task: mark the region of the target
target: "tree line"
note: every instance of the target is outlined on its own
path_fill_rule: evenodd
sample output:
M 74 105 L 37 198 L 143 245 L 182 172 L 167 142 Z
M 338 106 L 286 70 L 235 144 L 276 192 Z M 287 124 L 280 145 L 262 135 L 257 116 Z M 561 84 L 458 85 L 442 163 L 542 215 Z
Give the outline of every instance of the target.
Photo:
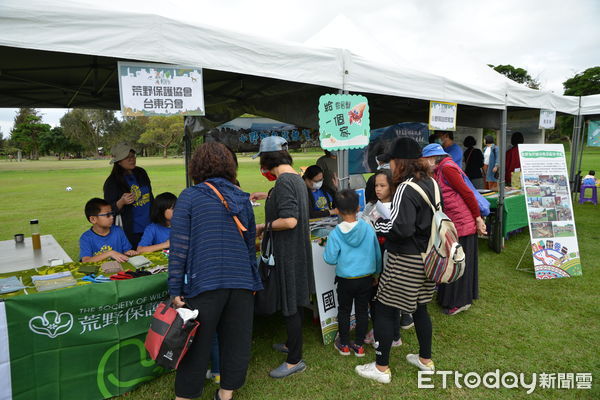
M 97 157 L 108 155 L 112 146 L 119 142 L 124 141 L 136 144 L 142 154 L 149 156 L 161 155 L 165 158 L 170 154 L 182 154 L 183 116 L 153 117 L 126 117 L 122 119 L 117 118 L 114 111 L 90 109 L 72 109 L 60 119 L 60 126 L 52 127 L 44 121 L 36 108 L 20 108 L 15 115 L 13 127 L 8 138 L 0 137 L 0 154 L 13 156 L 21 150 L 23 157 L 35 160 L 44 155 L 53 155 L 60 159 L 65 158 Z

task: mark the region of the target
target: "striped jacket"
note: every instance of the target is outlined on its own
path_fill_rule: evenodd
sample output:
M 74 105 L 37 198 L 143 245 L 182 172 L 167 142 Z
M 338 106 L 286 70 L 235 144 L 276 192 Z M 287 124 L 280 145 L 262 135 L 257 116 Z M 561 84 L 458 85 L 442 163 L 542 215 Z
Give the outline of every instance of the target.
M 210 187 L 202 183 L 183 190 L 177 201 L 171 223 L 168 288 L 171 296 L 193 297 L 207 291 L 226 288 L 231 289 L 245 289 L 255 291 L 263 288 L 257 269 L 255 243 L 255 220 L 248 193 L 244 192 L 227 180 L 220 178 L 212 178 L 207 180 L 221 192 L 231 209 L 227 210 Z M 231 215 L 236 215 L 248 230 L 242 239 Z

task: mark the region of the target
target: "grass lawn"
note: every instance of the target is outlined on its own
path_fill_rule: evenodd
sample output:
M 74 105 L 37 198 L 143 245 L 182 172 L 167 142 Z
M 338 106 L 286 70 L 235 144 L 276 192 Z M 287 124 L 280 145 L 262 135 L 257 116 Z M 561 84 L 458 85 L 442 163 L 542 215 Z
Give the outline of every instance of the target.
M 575 204 L 575 213 L 583 270 L 581 278 L 536 281 L 531 273 L 516 271 L 515 267 L 529 242 L 528 231 L 509 238 L 501 255 L 490 252 L 485 241 L 480 242 L 479 270 L 480 298 L 469 311 L 451 317 L 443 315 L 434 303 L 429 307 L 433 325 L 433 356 L 438 370 L 485 373 L 491 371 L 526 373 L 525 382 L 530 382 L 532 373 L 567 373 L 590 372 L 595 376 L 592 390 L 538 389 L 528 396 L 523 389 L 458 389 L 451 383 L 447 389 L 441 389 L 441 376 L 434 377 L 435 390 L 417 389 L 417 372 L 404 361 L 405 354 L 418 351 L 414 329 L 402 332 L 404 345 L 392 350 L 391 365 L 393 376 L 391 385 L 382 385 L 359 377 L 352 371 L 356 364 L 374 361 L 374 351 L 368 348 L 366 358 L 342 357 L 331 347 L 322 345 L 319 327 L 312 324 L 308 314 L 304 329 L 306 373 L 278 381 L 268 378 L 267 372 L 285 359 L 271 350 L 271 344 L 285 339 L 285 332 L 282 317 L 257 317 L 255 321 L 253 355 L 246 384 L 235 396 L 239 399 L 443 399 L 561 399 L 600 398 L 600 345 L 598 341 L 600 319 L 598 290 L 600 283 L 600 261 L 594 254 L 596 242 L 600 240 L 599 207 Z M 20 163 L 0 161 L 0 240 L 9 240 L 16 232 L 29 234 L 28 219 L 39 218 L 43 234 L 52 234 L 74 260 L 78 258 L 78 237 L 89 226 L 83 214 L 83 206 L 89 198 L 102 195 L 102 185 L 110 170 L 108 161 L 44 160 Z M 146 169 L 151 178 L 155 195 L 168 190 L 178 195 L 185 185 L 183 159 L 140 159 L 137 163 Z M 173 372 L 158 379 L 144 385 L 122 398 L 133 399 L 173 399 Z M 257 160 L 240 156 L 240 183 L 246 191 L 266 191 L 272 184 L 259 175 Z M 581 170 L 600 169 L 600 152 L 595 149 L 585 154 Z M 294 158 L 296 167 L 313 164 L 320 153 L 295 153 Z M 202 399 L 211 399 L 216 385 L 208 382 Z M 263 207 L 255 208 L 258 223 L 264 219 Z M 531 256 L 526 253 L 523 265 L 532 266 Z M 70 185 L 74 191 L 64 191 Z

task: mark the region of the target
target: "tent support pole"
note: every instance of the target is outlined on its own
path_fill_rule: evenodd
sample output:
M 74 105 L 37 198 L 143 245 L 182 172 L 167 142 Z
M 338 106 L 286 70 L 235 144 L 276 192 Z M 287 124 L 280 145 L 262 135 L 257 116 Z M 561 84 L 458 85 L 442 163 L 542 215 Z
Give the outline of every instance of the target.
M 580 118 L 580 138 L 581 136 L 580 144 L 578 150 L 578 161 L 577 166 L 578 164 L 577 172 L 581 171 L 581 167 L 584 149 L 585 143 L 585 117 L 582 115 Z
M 185 128 L 186 124 L 190 124 L 194 121 L 188 119 L 195 118 L 190 116 L 184 116 L 184 135 L 183 139 L 184 143 L 184 155 L 185 169 L 186 187 L 191 187 L 192 183 L 191 178 L 189 174 L 189 163 L 191 159 L 192 142 L 189 134 Z
M 500 130 L 498 139 L 499 153 L 499 159 L 498 200 L 495 217 L 489 234 L 489 247 L 497 253 L 501 253 L 504 244 L 503 225 L 503 214 L 505 191 L 505 166 L 507 119 L 507 106 L 502 111 L 500 125 Z
M 580 111 L 581 109 L 581 96 L 579 99 L 579 110 L 577 114 L 574 119 L 573 130 L 571 144 L 570 166 L 569 175 L 569 179 L 571 186 L 571 190 L 572 196 L 574 196 L 578 185 L 577 186 L 576 178 L 577 170 L 576 166 L 577 162 L 577 156 L 579 144 L 580 132 L 580 121 L 582 118 Z
M 338 150 L 336 153 L 337 158 L 338 174 L 338 190 L 341 190 L 349 188 L 349 181 L 348 154 L 348 150 Z M 342 94 L 347 94 L 350 93 L 346 90 L 340 90 L 339 93 Z

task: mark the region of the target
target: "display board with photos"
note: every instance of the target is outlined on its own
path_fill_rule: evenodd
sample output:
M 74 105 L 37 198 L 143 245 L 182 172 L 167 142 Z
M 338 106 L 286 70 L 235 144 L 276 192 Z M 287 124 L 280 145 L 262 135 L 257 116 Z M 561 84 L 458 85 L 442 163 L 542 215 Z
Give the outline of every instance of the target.
M 535 273 L 536 279 L 550 279 L 582 275 L 582 268 L 580 260 L 573 209 L 571 200 L 564 148 L 562 144 L 519 144 L 519 153 L 521 162 L 522 178 L 526 200 Z

